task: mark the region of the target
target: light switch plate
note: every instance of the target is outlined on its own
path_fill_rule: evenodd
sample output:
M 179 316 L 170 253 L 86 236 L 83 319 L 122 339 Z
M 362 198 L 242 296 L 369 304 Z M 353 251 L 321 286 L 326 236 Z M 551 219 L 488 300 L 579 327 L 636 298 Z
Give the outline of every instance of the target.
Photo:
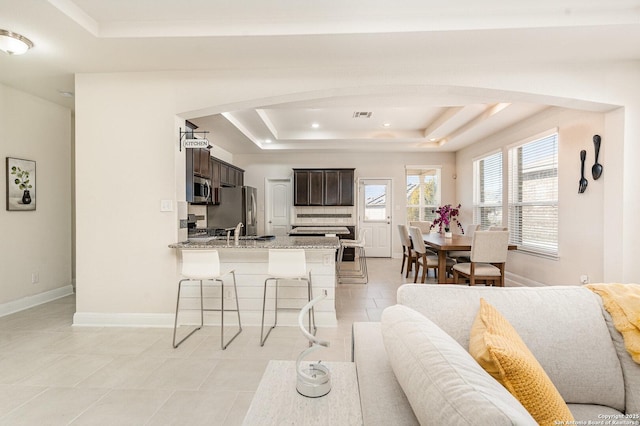
M 160 205 L 160 211 L 163 212 L 169 212 L 173 211 L 173 204 L 172 200 L 161 200 Z

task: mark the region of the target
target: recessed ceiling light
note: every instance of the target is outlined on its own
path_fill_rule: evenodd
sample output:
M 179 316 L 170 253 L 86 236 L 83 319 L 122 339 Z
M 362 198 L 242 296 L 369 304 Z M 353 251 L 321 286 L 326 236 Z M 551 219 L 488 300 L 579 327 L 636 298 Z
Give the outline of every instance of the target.
M 392 125 L 389 123 L 383 123 L 383 127 L 389 127 Z
M 433 142 L 437 141 L 437 138 L 431 138 L 430 141 Z
M 19 55 L 23 54 L 27 51 L 34 46 L 33 42 L 27 38 L 21 35 L 4 29 L 0 29 L 0 50 L 1 50 L 10 55 Z
M 273 142 L 272 141 L 271 139 L 265 139 L 265 141 L 264 142 L 268 144 Z
M 317 123 L 312 123 L 311 126 L 312 128 L 316 129 L 320 127 L 321 126 Z

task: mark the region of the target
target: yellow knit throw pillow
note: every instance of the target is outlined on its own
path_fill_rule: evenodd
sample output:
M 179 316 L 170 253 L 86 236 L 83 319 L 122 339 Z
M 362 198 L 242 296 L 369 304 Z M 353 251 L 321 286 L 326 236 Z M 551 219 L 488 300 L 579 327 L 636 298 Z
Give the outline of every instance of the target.
M 527 410 L 540 425 L 552 425 L 575 420 L 558 391 L 534 356 L 527 347 L 511 324 L 491 305 L 481 298 L 479 312 L 471 329 L 469 352 L 484 369 L 504 386 Z

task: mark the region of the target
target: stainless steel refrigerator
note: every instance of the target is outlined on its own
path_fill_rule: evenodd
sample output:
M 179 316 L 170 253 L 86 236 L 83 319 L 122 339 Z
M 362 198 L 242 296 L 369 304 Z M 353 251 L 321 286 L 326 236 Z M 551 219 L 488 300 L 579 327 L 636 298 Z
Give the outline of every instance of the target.
M 252 187 L 245 186 L 241 187 L 224 187 L 220 188 L 219 193 L 220 205 L 207 205 L 207 223 L 208 228 L 229 228 L 236 227 L 239 222 L 243 223 L 241 235 L 257 235 L 257 189 Z

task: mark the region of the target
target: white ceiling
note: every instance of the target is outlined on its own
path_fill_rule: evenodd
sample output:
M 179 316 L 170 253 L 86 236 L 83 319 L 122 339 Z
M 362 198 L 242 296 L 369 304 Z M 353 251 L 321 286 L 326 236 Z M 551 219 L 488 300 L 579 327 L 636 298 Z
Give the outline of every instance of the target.
M 567 62 L 581 64 L 640 59 L 640 0 L 545 0 L 529 1 L 495 0 L 476 1 L 388 0 L 347 1 L 256 0 L 244 1 L 218 0 L 0 0 L 0 27 L 31 38 L 36 47 L 23 56 L 0 55 L 0 82 L 73 109 L 73 98 L 64 98 L 60 92 L 73 92 L 75 73 L 150 71 L 189 71 L 326 67 L 327 62 L 343 67 L 369 67 L 374 70 L 381 60 L 406 66 L 445 66 L 449 64 L 490 65 Z M 283 149 L 378 150 L 409 150 L 424 149 L 454 151 L 549 107 L 544 100 L 525 101 L 510 95 L 382 90 L 375 93 L 344 95 L 295 103 L 282 103 L 192 119 L 200 128 L 213 131 L 223 148 L 233 153 Z M 353 117 L 354 112 L 372 112 L 371 118 Z

